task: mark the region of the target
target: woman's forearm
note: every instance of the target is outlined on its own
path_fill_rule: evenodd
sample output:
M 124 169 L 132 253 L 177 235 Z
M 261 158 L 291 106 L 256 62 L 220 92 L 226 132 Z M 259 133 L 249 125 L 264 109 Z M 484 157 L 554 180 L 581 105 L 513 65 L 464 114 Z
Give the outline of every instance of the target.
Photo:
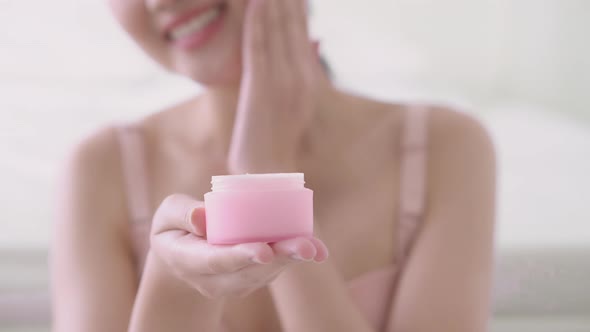
M 147 260 L 143 278 L 141 282 L 134 306 L 129 329 L 130 332 L 149 332 L 153 331 L 186 332 L 200 331 L 207 332 L 217 332 L 220 328 L 223 305 L 223 300 L 212 300 L 205 297 L 197 291 L 174 277 L 159 260 L 149 253 Z
M 372 330 L 369 324 L 350 297 L 345 282 L 332 262 L 328 260 L 321 264 L 310 263 L 293 266 L 286 270 L 271 284 L 270 289 L 282 322 L 283 330 L 287 332 L 308 331 L 342 331 L 367 332 Z

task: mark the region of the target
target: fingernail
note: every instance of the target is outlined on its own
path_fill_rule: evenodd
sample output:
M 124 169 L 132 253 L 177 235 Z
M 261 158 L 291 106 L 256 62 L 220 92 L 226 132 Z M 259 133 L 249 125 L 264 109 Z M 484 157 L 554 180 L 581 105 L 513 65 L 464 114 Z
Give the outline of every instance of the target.
M 291 257 L 292 259 L 302 261 L 308 262 L 312 260 L 310 259 L 306 259 L 297 254 L 292 254 Z
M 255 256 L 251 258 L 251 261 L 257 264 L 264 264 L 262 265 L 268 264 L 267 262 L 263 262 L 259 257 Z
M 318 258 L 314 258 L 314 262 L 317 263 L 321 263 L 325 262 L 327 258 L 323 258 L 319 259 Z
M 205 236 L 206 234 L 205 216 L 204 211 L 203 212 L 201 207 L 194 207 L 190 212 L 190 225 L 192 229 L 193 233 L 194 233 L 200 236 Z
M 190 224 L 194 226 L 194 222 L 196 221 L 195 214 L 196 208 L 192 208 L 189 212 L 188 217 Z

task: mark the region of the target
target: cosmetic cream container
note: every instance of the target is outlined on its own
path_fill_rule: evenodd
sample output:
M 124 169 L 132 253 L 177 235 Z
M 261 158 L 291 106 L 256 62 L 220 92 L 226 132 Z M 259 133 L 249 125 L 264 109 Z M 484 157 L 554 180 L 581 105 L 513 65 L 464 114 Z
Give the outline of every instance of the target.
M 208 242 L 212 244 L 234 244 L 254 242 L 263 242 L 270 243 L 296 237 L 313 237 L 313 191 L 304 187 L 304 173 L 278 173 L 276 174 L 254 174 L 219 176 L 212 177 L 212 191 L 205 194 L 206 225 Z

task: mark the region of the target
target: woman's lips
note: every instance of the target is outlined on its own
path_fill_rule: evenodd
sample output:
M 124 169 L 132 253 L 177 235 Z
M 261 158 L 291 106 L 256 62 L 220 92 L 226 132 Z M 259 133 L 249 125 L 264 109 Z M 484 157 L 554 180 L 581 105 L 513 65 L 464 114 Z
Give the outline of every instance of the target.
M 201 10 L 191 16 L 183 18 L 181 23 L 172 24 L 173 28 L 168 29 L 166 36 L 168 41 L 174 46 L 184 50 L 194 50 L 203 46 L 222 28 L 226 10 L 226 5 L 222 4 L 206 10 Z

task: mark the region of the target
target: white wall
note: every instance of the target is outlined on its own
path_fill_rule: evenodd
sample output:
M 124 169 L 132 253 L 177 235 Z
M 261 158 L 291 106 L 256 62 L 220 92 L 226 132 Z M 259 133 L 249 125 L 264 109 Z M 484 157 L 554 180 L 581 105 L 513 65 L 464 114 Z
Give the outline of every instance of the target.
M 467 98 L 477 100 L 487 95 L 499 69 L 498 55 L 501 50 L 504 24 L 502 15 L 505 9 L 502 1 L 486 0 L 457 0 L 437 1 L 433 0 L 411 1 L 375 0 L 371 1 L 335 0 L 316 1 L 317 19 L 314 26 L 317 34 L 325 41 L 326 51 L 346 85 L 355 87 L 372 94 L 374 89 L 381 90 L 380 94 L 396 94 L 400 88 L 400 94 L 407 92 L 409 86 L 415 92 Z M 390 91 L 382 91 L 385 85 Z
M 372 94 L 383 95 L 404 94 L 410 86 L 412 91 L 449 97 L 457 97 L 485 105 L 510 101 L 542 104 L 561 111 L 590 115 L 590 99 L 585 96 L 590 82 L 590 43 L 587 38 L 590 27 L 590 2 L 583 0 L 444 0 L 378 0 L 366 1 L 344 0 L 323 0 L 315 2 L 316 9 L 315 32 L 323 39 L 326 52 L 344 83 Z
M 572 112 L 590 115 L 590 99 L 587 92 L 590 85 L 590 2 L 583 0 L 556 1 L 552 0 L 520 0 L 511 2 L 507 15 L 509 24 L 503 53 L 504 64 L 499 82 L 500 96 L 535 101 L 567 113 Z

